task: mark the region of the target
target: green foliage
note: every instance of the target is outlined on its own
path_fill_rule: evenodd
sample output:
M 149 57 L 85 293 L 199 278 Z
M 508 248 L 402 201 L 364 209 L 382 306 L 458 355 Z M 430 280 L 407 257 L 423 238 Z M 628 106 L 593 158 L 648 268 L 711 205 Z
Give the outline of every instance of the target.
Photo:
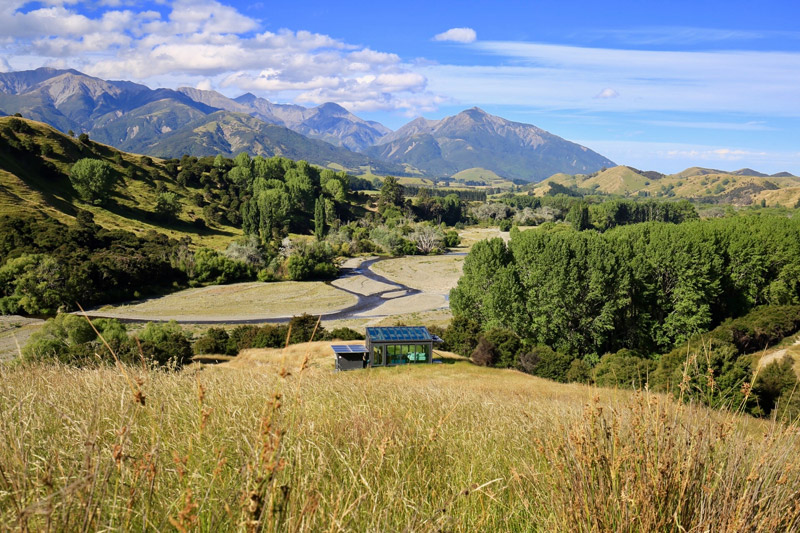
M 785 356 L 781 359 L 770 363 L 760 370 L 753 386 L 753 392 L 757 395 L 759 407 L 765 416 L 769 416 L 780 400 L 788 402 L 792 394 L 796 392 L 798 381 L 794 368 L 794 363 L 791 356 Z
M 341 328 L 336 328 L 330 331 L 327 336 L 328 339 L 332 340 L 336 339 L 344 341 L 357 340 L 364 340 L 365 336 L 357 331 L 347 327 L 339 327 Z
M 557 352 L 546 346 L 536 346 L 519 356 L 519 368 L 523 371 L 544 378 L 556 381 L 563 382 L 567 382 L 567 375 L 570 370 L 572 364 L 573 358 L 567 354 Z
M 614 352 L 626 348 L 649 354 L 666 351 L 697 333 L 713 328 L 726 318 L 740 315 L 770 300 L 771 296 L 780 293 L 779 301 L 792 301 L 800 296 L 800 285 L 790 280 L 800 265 L 800 221 L 767 217 L 738 217 L 673 224 L 649 223 L 625 226 L 606 232 L 568 232 L 542 229 L 515 233 L 508 248 L 500 239 L 476 244 L 464 262 L 463 275 L 451 293 L 451 306 L 455 316 L 473 316 L 487 328 L 504 327 L 515 331 L 524 339 L 578 356 Z
M 193 347 L 194 354 L 210 354 L 237 355 L 231 352 L 230 348 L 233 348 L 230 342 L 230 336 L 224 328 L 212 327 L 207 330 L 199 339 L 194 342 Z
M 502 368 L 510 368 L 518 366 L 519 356 L 522 349 L 522 344 L 520 340 L 513 331 L 501 328 L 494 328 L 485 332 L 479 339 L 479 347 L 481 340 L 485 340 L 491 345 L 493 353 L 493 357 L 491 361 L 487 362 L 487 366 L 492 366 Z
M 200 248 L 194 255 L 194 268 L 191 277 L 194 281 L 203 284 L 224 284 L 251 278 L 253 275 L 253 271 L 246 263 L 232 259 L 214 250 L 207 248 Z
M 181 206 L 178 195 L 173 192 L 162 192 L 157 197 L 155 208 L 155 212 L 158 217 L 166 220 L 175 219 L 180 214 Z
M 582 231 L 590 228 L 591 226 L 589 216 L 589 210 L 587 205 L 583 203 L 575 203 L 568 213 L 567 220 L 576 231 Z
M 477 345 L 481 332 L 481 324 L 469 316 L 458 315 L 453 318 L 442 336 L 449 350 L 463 356 L 469 356 L 473 351 Z
M 450 304 L 455 316 L 468 316 L 482 324 L 484 329 L 495 327 L 504 327 L 517 331 L 514 326 L 520 303 L 519 282 L 516 276 L 513 262 L 514 258 L 501 239 L 497 238 L 476 243 L 464 262 L 462 276 L 450 295 Z
M 589 383 L 591 380 L 592 367 L 583 359 L 574 359 L 571 363 L 565 377 L 567 382 Z
M 380 191 L 378 203 L 379 210 L 382 212 L 389 207 L 402 207 L 404 203 L 404 188 L 393 176 L 387 176 L 384 180 Z
M 77 161 L 70 170 L 69 177 L 71 184 L 82 200 L 98 205 L 101 205 L 107 201 L 113 191 L 113 188 L 117 180 L 116 174 L 112 167 L 104 161 L 96 159 L 85 158 Z
M 753 373 L 753 360 L 749 354 L 761 352 L 765 348 L 800 330 L 800 306 L 784 306 L 760 308 L 743 317 L 725 322 L 710 332 L 694 336 L 686 343 L 661 356 L 651 376 L 650 385 L 656 390 L 672 392 L 676 396 L 695 399 L 713 407 L 742 408 L 755 415 L 764 415 L 774 406 L 775 393 L 765 386 L 764 391 L 767 397 L 761 398 L 755 387 L 749 396 L 746 390 L 751 382 Z
M 137 343 L 129 338 L 124 324 L 114 319 L 94 319 L 91 325 L 85 317 L 69 314 L 60 314 L 47 321 L 41 329 L 34 333 L 22 352 L 24 362 L 57 360 L 62 363 L 77 366 L 95 366 L 99 364 L 112 364 L 117 360 L 138 365 L 142 358 L 154 365 L 160 362 L 149 357 L 153 353 L 152 346 L 143 343 L 141 353 Z M 95 329 L 100 333 L 102 339 L 97 336 Z M 114 354 L 109 351 L 108 346 L 113 350 Z
M 325 235 L 326 226 L 325 215 L 325 208 L 324 199 L 321 195 L 315 202 L 314 219 L 314 231 L 317 241 L 322 241 Z
M 140 342 L 141 349 L 145 359 L 159 365 L 179 367 L 190 362 L 193 355 L 191 342 L 180 326 L 174 320 L 166 323 L 159 323 L 149 322 L 137 336 Z
M 627 349 L 623 349 L 615 353 L 604 355 L 593 369 L 593 379 L 596 385 L 606 387 L 614 387 L 631 388 L 639 390 L 643 389 L 648 382 L 649 375 L 655 367 L 655 362 L 642 357 L 635 352 Z

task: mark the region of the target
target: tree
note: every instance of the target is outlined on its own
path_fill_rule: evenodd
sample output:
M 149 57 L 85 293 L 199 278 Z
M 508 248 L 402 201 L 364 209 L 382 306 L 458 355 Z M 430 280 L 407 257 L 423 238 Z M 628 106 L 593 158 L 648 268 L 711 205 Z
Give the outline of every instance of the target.
M 389 206 L 402 207 L 404 200 L 404 188 L 393 176 L 387 176 L 384 180 L 380 192 L 378 204 L 379 208 Z
M 420 225 L 408 238 L 415 244 L 418 251 L 422 254 L 428 254 L 442 248 L 444 241 L 444 235 L 442 231 L 438 226 Z
M 166 219 L 173 219 L 177 217 L 181 210 L 181 205 L 177 194 L 173 192 L 163 192 L 158 195 L 155 208 L 155 212 L 159 218 Z
M 321 196 L 317 198 L 315 205 L 314 217 L 315 229 L 315 236 L 317 241 L 321 241 L 325 235 L 325 209 L 324 198 Z
M 591 226 L 588 207 L 585 203 L 581 202 L 573 205 L 568 214 L 567 219 L 575 230 L 582 231 L 590 228 Z
M 82 200 L 92 203 L 96 205 L 101 205 L 107 201 L 110 196 L 117 179 L 117 177 L 112 167 L 104 161 L 90 158 L 83 158 L 76 162 L 72 167 L 70 171 L 69 177 L 71 184 Z

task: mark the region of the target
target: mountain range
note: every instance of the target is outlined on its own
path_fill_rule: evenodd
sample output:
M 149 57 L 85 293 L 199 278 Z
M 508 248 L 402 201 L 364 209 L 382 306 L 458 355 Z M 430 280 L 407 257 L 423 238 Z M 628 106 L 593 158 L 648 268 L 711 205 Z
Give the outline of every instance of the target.
M 278 104 L 248 93 L 232 99 L 214 91 L 184 87 L 176 89 L 153 88 L 127 81 L 107 81 L 69 69 L 40 68 L 35 70 L 0 74 L 0 114 L 20 113 L 26 117 L 48 123 L 61 130 L 87 133 L 93 139 L 126 151 L 164 157 L 178 157 L 186 153 L 199 156 L 218 154 L 233 155 L 242 151 L 265 156 L 280 155 L 334 168 L 343 168 L 361 174 L 370 173 L 404 175 L 448 176 L 473 168 L 485 169 L 505 178 L 537 182 L 559 172 L 573 174 L 594 172 L 615 165 L 612 161 L 580 145 L 568 141 L 532 125 L 509 121 L 474 108 L 440 120 L 415 119 L 395 132 L 377 122 L 364 120 L 335 103 L 327 103 L 311 108 L 290 104 Z

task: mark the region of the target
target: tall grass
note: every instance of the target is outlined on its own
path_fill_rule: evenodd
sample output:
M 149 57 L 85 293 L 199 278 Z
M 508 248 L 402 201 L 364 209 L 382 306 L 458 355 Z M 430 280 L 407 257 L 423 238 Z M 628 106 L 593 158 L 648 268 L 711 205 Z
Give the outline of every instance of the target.
M 797 428 L 684 405 L 659 395 L 598 390 L 576 385 L 559 385 L 513 372 L 472 367 L 469 363 L 339 373 L 306 365 L 307 358 L 289 372 L 216 368 L 172 373 L 127 366 L 128 379 L 117 368 L 79 369 L 55 365 L 0 366 L 0 528 L 28 531 L 164 530 L 203 531 L 789 531 L 800 529 L 800 445 Z

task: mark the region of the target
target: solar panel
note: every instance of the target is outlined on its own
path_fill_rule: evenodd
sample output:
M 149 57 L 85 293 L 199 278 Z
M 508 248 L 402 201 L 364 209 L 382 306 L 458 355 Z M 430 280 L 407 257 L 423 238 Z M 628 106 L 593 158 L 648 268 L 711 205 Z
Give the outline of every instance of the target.
M 336 354 L 345 353 L 366 353 L 367 351 L 364 345 L 332 345 L 331 347 Z
M 389 341 L 397 342 L 410 341 L 430 341 L 432 338 L 426 327 L 366 327 L 367 336 L 374 342 Z

